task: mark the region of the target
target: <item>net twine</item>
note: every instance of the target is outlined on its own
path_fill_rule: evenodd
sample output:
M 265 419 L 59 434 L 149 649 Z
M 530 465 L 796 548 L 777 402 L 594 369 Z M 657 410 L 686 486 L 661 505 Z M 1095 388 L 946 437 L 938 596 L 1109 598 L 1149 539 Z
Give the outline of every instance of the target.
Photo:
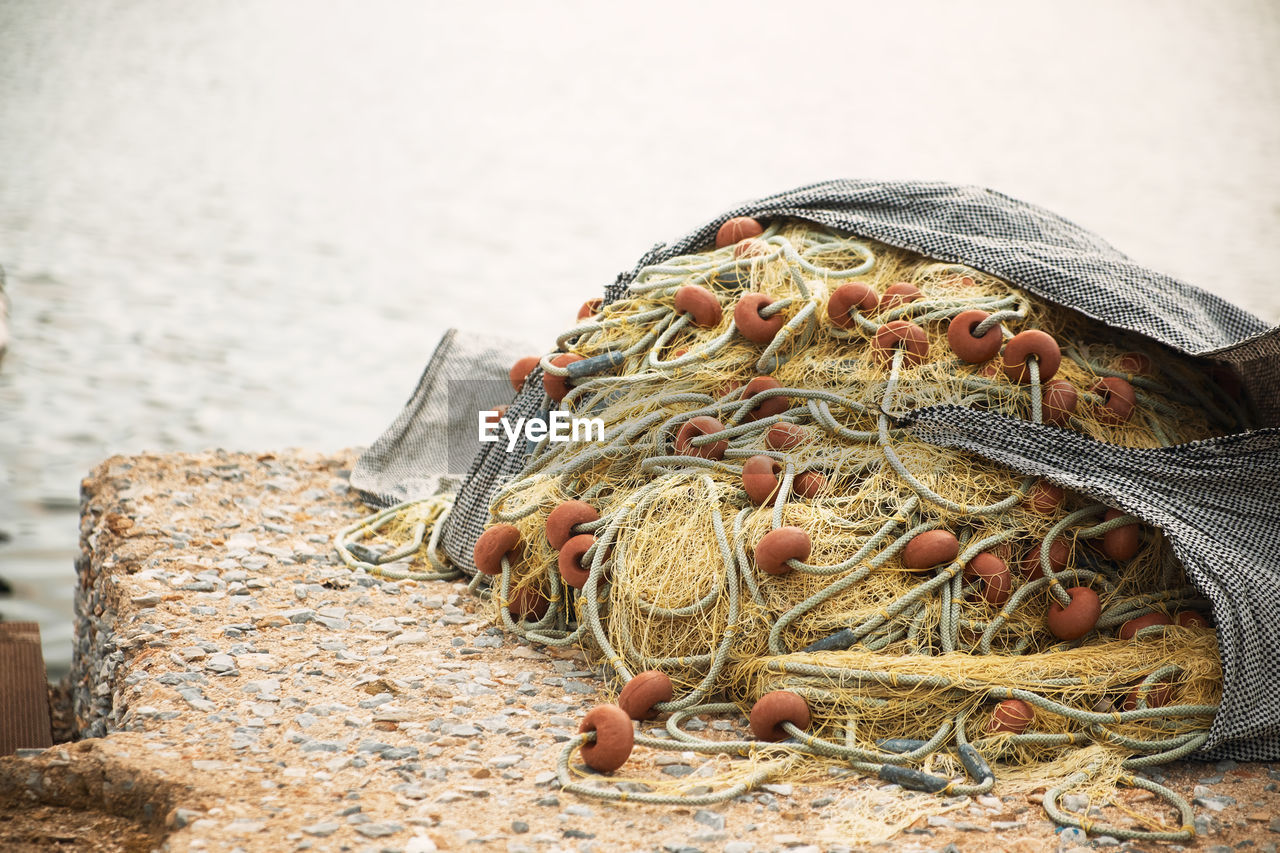
M 1038 357 L 1025 359 L 1026 382 L 952 356 L 945 325 L 966 309 L 988 312 L 972 334 L 996 330 L 1007 343 L 1017 327 L 1047 330 L 1062 346 L 1056 378 L 1071 383 L 1079 402 L 1061 424 L 1099 440 L 1139 447 L 1165 446 L 1236 430 L 1247 418 L 1242 406 L 1181 358 L 1034 299 L 989 275 L 801 224 L 778 220 L 745 244 L 684 256 L 640 270 L 626 296 L 564 332 L 541 370 L 571 383 L 560 409 L 605 420 L 607 440 L 595 443 L 539 441 L 519 477 L 499 489 L 490 505 L 493 521 L 517 526 L 524 547 L 518 562 L 503 556 L 500 576 L 472 578 L 506 629 L 536 644 L 579 647 L 621 685 L 642 671 L 661 670 L 676 686 L 663 729 L 635 735 L 636 746 L 735 758 L 717 765 L 718 789 L 690 791 L 688 782 L 587 780 L 571 757 L 594 733 L 569 740 L 557 763 L 564 789 L 607 800 L 696 805 L 727 801 L 776 778 L 815 779 L 856 770 L 910 788 L 954 795 L 987 793 L 997 780 L 1010 789 L 1050 783 L 1043 807 L 1055 822 L 1123 839 L 1186 840 L 1193 831 L 1184 799 L 1132 771 L 1188 756 L 1204 743 L 1222 687 L 1214 632 L 1180 625 L 1152 625 L 1121 641 L 1116 630 L 1135 617 L 1205 607 L 1157 530 L 1143 530 L 1135 555 L 1116 561 L 1094 547 L 1140 520 L 1070 493 L 1050 512 L 1030 500 L 1037 482 L 970 455 L 920 443 L 898 424 L 915 409 L 942 404 L 977 406 L 1042 423 L 1047 400 Z M 348 565 L 399 577 L 458 577 L 436 552 L 447 498 L 392 508 L 343 530 L 338 543 Z M 696 716 L 740 716 L 759 697 L 781 689 L 803 696 L 812 714 L 806 729 L 785 721 L 783 743 L 697 734 L 683 727 Z M 1060 795 L 1075 788 L 1105 799 L 1118 783 L 1152 791 L 1179 811 L 1179 826 L 1144 829 L 1100 823 L 1061 809 Z M 673 307 L 675 292 L 688 284 L 708 289 L 722 304 L 748 292 L 771 297 L 760 318 L 784 318 L 780 330 L 764 345 L 745 340 L 730 310 L 708 328 Z M 594 505 L 601 517 L 572 530 L 595 537 L 580 563 L 589 573 L 580 591 L 564 583 L 542 528 L 549 510 L 570 497 Z M 865 313 L 854 306 L 846 329 L 820 319 L 834 286 L 857 279 L 884 293 L 888 282 L 910 282 L 921 295 Z M 813 551 L 780 576 L 761 573 L 751 552 L 765 534 L 788 525 L 808 532 Z M 1008 599 L 990 604 L 965 566 L 983 552 L 1038 564 L 1038 578 L 1015 571 Z M 1070 605 L 1074 586 L 1094 589 L 1102 605 L 1093 630 L 1063 642 L 1045 627 L 1050 604 Z M 916 536 L 939 529 L 956 534 L 958 554 L 921 572 L 905 566 L 902 553 Z M 777 461 L 781 472 L 773 499 L 757 507 L 742 488 L 743 463 L 758 454 Z M 927 356 L 875 350 L 876 334 L 893 321 L 911 322 L 927 333 Z M 1035 710 L 1030 732 L 989 731 L 990 705 L 1012 698 Z M 1116 420 L 1100 379 L 1128 382 L 1135 403 L 1131 417 Z M 691 439 L 686 454 L 673 449 L 679 427 L 705 415 L 723 428 Z M 409 543 L 381 555 L 358 544 L 384 527 Z M 797 446 L 776 450 L 766 437 L 780 423 L 808 431 Z M 420 549 L 434 570 L 428 574 L 384 567 Z M 522 618 L 509 605 L 532 593 L 546 602 L 545 615 Z M 741 384 L 754 375 L 771 375 L 780 385 L 745 398 Z M 818 470 L 823 478 L 816 491 L 800 489 L 800 479 Z M 779 398 L 784 410 L 761 418 L 758 407 Z M 724 442 L 721 459 L 690 455 Z M 583 358 L 565 367 L 551 360 L 565 351 Z

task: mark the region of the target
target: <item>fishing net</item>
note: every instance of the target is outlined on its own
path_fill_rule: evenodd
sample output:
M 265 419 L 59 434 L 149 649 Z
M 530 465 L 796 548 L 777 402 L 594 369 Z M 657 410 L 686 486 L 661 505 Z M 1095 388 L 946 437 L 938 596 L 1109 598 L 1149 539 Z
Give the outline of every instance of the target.
M 556 351 L 512 369 L 512 383 L 524 389 L 506 418 L 537 414 L 542 404 L 604 425 L 602 441 L 540 441 L 509 475 L 481 478 L 483 453 L 467 483 L 486 496 L 489 523 L 466 561 L 441 556 L 439 529 L 452 527 L 447 496 L 393 508 L 342 533 L 342 551 L 351 564 L 382 572 L 390 559 L 424 554 L 423 578 L 466 568 L 505 628 L 539 644 L 581 647 L 609 676 L 620 705 L 596 708 L 559 758 L 560 783 L 570 790 L 607 799 L 690 804 L 723 801 L 769 781 L 815 781 L 860 772 L 919 791 L 971 794 L 1048 785 L 1044 808 L 1056 821 L 1124 838 L 1185 839 L 1191 834 L 1189 806 L 1139 771 L 1201 751 L 1211 741 L 1225 676 L 1207 601 L 1188 578 L 1173 540 L 1138 517 L 1000 460 L 921 433 L 922 413 L 949 412 L 1025 421 L 1046 446 L 1127 448 L 1137 455 L 1244 432 L 1258 415 L 1238 392 L 1237 376 L 1045 300 L 992 274 L 803 220 L 775 215 L 764 222 L 736 218 L 721 226 L 716 248 L 654 256 L 557 339 Z M 1118 783 L 1142 787 L 1167 799 L 1179 812 L 1174 825 L 1112 826 L 1061 808 L 1061 794 L 1072 789 L 1105 799 Z M 636 776 L 626 764 L 634 747 L 718 755 L 714 783 Z M 357 540 L 378 531 L 409 544 L 390 555 L 361 550 Z M 631 724 L 663 715 L 661 729 Z M 577 761 L 613 777 L 588 776 Z

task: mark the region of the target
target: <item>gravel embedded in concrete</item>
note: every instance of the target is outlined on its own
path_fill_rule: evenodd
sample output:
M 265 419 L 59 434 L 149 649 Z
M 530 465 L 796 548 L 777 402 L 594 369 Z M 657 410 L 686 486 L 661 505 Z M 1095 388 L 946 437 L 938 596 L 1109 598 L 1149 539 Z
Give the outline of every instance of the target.
M 84 483 L 78 658 L 72 685 L 75 724 L 88 741 L 0 760 L 0 787 L 53 803 L 117 788 L 93 780 L 122 779 L 147 792 L 146 803 L 103 792 L 107 807 L 154 828 L 175 850 L 386 849 L 426 851 L 466 847 L 522 850 L 855 850 L 839 819 L 853 794 L 880 806 L 908 804 L 919 814 L 891 843 L 902 850 L 976 849 L 996 843 L 1009 850 L 1041 850 L 1060 841 L 1032 795 L 937 798 L 905 791 L 833 766 L 827 784 L 776 782 L 725 804 L 694 808 L 617 804 L 560 792 L 555 772 L 557 757 L 587 709 L 615 696 L 594 665 L 574 650 L 532 648 L 494 629 L 487 607 L 459 582 L 390 581 L 344 567 L 329 546 L 331 533 L 368 512 L 348 496 L 344 475 L 352 455 L 214 453 L 114 458 L 102 464 Z M 1274 843 L 1277 768 L 1219 761 L 1211 782 L 1195 790 L 1198 823 L 1215 843 Z M 710 791 L 732 758 L 637 749 L 626 766 L 613 776 L 585 775 L 577 756 L 570 764 L 576 778 L 628 794 L 659 790 Z M 1153 774 L 1191 797 L 1206 764 L 1157 769 Z M 740 737 L 744 720 L 693 718 L 684 727 L 708 736 Z M 1166 816 L 1144 792 L 1128 792 L 1130 810 Z M 1088 800 L 1067 795 L 1063 805 L 1089 808 Z

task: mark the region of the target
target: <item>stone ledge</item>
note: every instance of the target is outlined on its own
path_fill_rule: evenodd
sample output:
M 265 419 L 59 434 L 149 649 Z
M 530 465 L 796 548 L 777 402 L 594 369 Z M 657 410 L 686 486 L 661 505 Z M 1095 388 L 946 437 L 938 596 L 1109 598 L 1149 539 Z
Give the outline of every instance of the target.
M 824 785 L 781 785 L 708 810 L 604 803 L 559 792 L 553 777 L 557 754 L 587 708 L 611 698 L 595 672 L 575 652 L 532 649 L 493 628 L 485 605 L 456 583 L 382 580 L 344 567 L 331 550 L 332 533 L 368 512 L 349 495 L 345 475 L 355 456 L 293 452 L 258 455 L 215 453 L 113 458 L 103 463 L 84 481 L 77 651 L 72 687 L 78 743 L 0 761 L 0 815 L 37 804 L 127 820 L 134 847 L 95 835 L 95 850 L 139 849 L 139 839 L 167 850 L 611 850 L 746 849 L 840 849 L 841 806 L 847 796 L 900 798 L 873 779 Z M 1054 830 L 1033 800 L 1021 796 L 972 800 L 945 816 L 921 820 L 891 842 L 892 849 L 1039 850 L 1054 844 Z M 1227 774 L 1217 792 L 1237 801 L 1210 816 L 1214 845 L 1252 841 L 1262 850 L 1275 838 L 1256 815 L 1280 811 L 1265 765 L 1186 765 L 1169 771 L 1169 782 L 1189 797 L 1199 777 Z M 674 757 L 637 751 L 623 775 L 662 778 Z M 709 774 L 723 762 L 680 756 L 682 773 Z M 1129 806 L 1140 811 L 1152 807 L 1136 796 Z

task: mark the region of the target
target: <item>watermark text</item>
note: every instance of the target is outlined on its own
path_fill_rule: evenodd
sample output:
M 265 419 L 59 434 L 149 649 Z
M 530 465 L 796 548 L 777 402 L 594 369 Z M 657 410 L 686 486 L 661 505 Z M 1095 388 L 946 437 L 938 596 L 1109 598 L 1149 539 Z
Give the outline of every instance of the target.
M 478 412 L 478 427 L 479 441 L 483 443 L 498 443 L 505 435 L 508 453 L 514 450 L 521 437 L 530 442 L 538 442 L 545 438 L 552 442 L 605 441 L 605 425 L 603 419 L 574 417 L 567 412 L 557 410 L 549 411 L 547 419 L 536 417 L 511 419 L 495 410 Z

